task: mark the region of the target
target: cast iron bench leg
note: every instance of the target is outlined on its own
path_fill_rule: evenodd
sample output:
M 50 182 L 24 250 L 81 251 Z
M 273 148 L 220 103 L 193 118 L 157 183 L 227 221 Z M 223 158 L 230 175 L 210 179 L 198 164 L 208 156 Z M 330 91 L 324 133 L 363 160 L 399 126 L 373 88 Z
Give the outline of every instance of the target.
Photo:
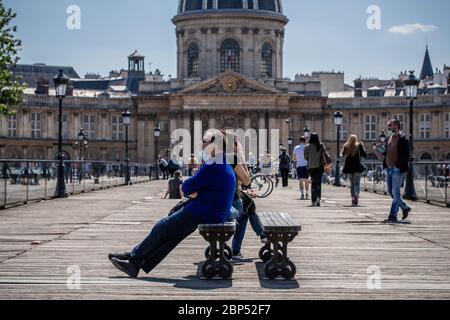
M 230 247 L 226 245 L 226 241 L 230 240 L 234 233 L 226 232 L 201 232 L 201 234 L 205 240 L 209 242 L 209 247 L 205 251 L 206 262 L 202 265 L 202 274 L 208 279 L 212 279 L 215 275 L 222 277 L 223 279 L 227 279 L 231 277 L 234 270 L 232 265 L 229 261 L 232 256 L 232 251 Z
M 296 267 L 294 263 L 288 258 L 287 248 L 289 243 L 297 236 L 292 233 L 282 233 L 284 234 L 276 233 L 277 234 L 269 233 L 268 236 L 268 243 L 260 251 L 260 257 L 265 263 L 265 272 L 266 276 L 270 279 L 274 279 L 278 276 L 282 276 L 286 279 L 291 279 L 295 276 L 296 272 Z

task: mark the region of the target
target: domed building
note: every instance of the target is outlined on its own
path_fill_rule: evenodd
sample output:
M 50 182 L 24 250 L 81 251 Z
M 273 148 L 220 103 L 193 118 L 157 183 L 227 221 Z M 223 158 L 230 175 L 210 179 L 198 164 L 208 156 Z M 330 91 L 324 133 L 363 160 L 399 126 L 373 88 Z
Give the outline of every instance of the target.
M 180 0 L 177 13 L 173 18 L 177 45 L 176 59 L 177 63 L 177 76 L 165 82 L 148 80 L 140 82 L 139 92 L 134 98 L 138 116 L 138 149 L 139 161 L 150 161 L 158 153 L 164 154 L 169 148 L 174 138 L 173 133 L 176 129 L 183 128 L 192 132 L 191 151 L 198 151 L 201 132 L 211 128 L 232 128 L 247 131 L 251 129 L 258 133 L 258 152 L 261 153 L 282 143 L 287 146 L 288 139 L 291 135 L 296 141 L 303 133 L 303 128 L 307 126 L 312 130 L 321 131 L 322 109 L 325 103 L 321 90 L 321 81 L 308 78 L 292 81 L 283 77 L 283 65 L 285 29 L 289 19 L 284 15 L 281 0 Z M 158 145 L 151 135 L 154 127 L 159 125 L 162 130 Z M 336 90 L 344 90 L 343 73 L 337 73 L 328 75 L 342 81 L 342 87 Z M 274 136 L 270 129 L 279 129 L 279 136 Z M 289 117 L 293 122 L 285 122 Z
M 63 68 L 73 83 L 68 87 L 68 96 L 64 101 L 63 133 L 64 147 L 68 159 L 75 159 L 82 154 L 71 147 L 81 128 L 89 135 L 89 149 L 83 158 L 90 160 L 124 160 L 124 127 L 121 123 L 121 112 L 128 108 L 133 113 L 129 130 L 131 160 L 143 163 L 154 162 L 158 154 L 170 156 L 171 148 L 179 141 L 177 131 L 184 128 L 191 135 L 183 138 L 184 156 L 199 152 L 203 132 L 210 128 L 227 129 L 240 129 L 257 142 L 257 150 L 245 150 L 260 154 L 269 149 L 275 154 L 280 144 L 288 147 L 289 140 L 296 144 L 306 128 L 318 133 L 332 155 L 337 155 L 336 130 L 333 115 L 338 109 L 344 114 L 340 139 L 345 140 L 353 132 L 365 141 L 367 150 L 371 149 L 372 141 L 384 130 L 389 119 L 397 118 L 405 128 L 409 128 L 409 104 L 404 95 L 404 82 L 408 74 L 401 72 L 398 79 L 356 79 L 353 87 L 344 84 L 344 72 L 314 72 L 310 74 L 297 74 L 294 79 L 286 78 L 283 72 L 285 38 L 295 42 L 295 36 L 286 31 L 288 21 L 281 0 L 180 0 L 173 13 L 174 38 L 167 41 L 177 41 L 177 51 L 168 53 L 177 65 L 177 75 L 165 77 L 159 69 L 153 71 L 145 70 L 145 56 L 136 50 L 128 56 L 128 68 L 111 72 L 108 77 L 88 73 L 82 80 L 71 66 Z M 0 155 L 4 159 L 54 159 L 57 149 L 57 101 L 53 96 L 52 79 L 61 67 L 38 64 L 34 65 L 18 65 L 12 72 L 27 83 L 22 105 L 18 107 L 16 115 L 0 120 Z M 446 64 L 442 71 L 434 73 L 429 52 L 427 47 L 421 74 L 420 95 L 416 101 L 415 146 L 417 159 L 450 159 L 450 68 Z M 155 136 L 154 128 L 160 128 L 160 137 Z M 377 159 L 377 154 L 370 154 L 369 159 Z M 299 68 L 302 62 L 300 55 Z
M 231 70 L 252 78 L 283 78 L 283 49 L 285 30 L 288 19 L 284 16 L 280 0 L 180 0 L 178 13 L 172 21 L 176 25 L 178 76 L 184 78 L 198 78 L 205 79 L 227 70 Z

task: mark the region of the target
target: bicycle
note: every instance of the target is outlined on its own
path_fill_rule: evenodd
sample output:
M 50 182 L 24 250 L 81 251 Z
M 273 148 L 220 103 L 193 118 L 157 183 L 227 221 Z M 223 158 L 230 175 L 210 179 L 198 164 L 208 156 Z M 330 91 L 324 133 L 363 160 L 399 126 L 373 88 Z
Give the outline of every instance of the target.
M 258 199 L 259 198 L 265 198 L 269 196 L 273 191 L 274 187 L 274 183 L 270 176 L 265 175 L 261 174 L 259 169 L 257 165 L 248 164 L 248 167 L 250 171 L 251 175 L 251 188 L 255 193 Z

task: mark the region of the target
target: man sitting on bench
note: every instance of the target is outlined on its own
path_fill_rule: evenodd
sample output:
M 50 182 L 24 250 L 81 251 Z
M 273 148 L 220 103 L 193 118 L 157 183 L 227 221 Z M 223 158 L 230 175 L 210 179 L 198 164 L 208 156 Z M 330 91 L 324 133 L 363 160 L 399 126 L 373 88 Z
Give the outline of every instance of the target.
M 129 253 L 109 255 L 110 260 L 115 267 L 131 277 L 136 278 L 140 270 L 149 273 L 180 243 L 196 230 L 200 224 L 218 224 L 225 223 L 229 215 L 235 191 L 236 179 L 232 166 L 228 164 L 223 154 L 226 149 L 224 145 L 225 138 L 219 130 L 209 130 L 205 135 L 203 146 L 207 154 L 210 158 L 194 177 L 186 180 L 182 186 L 182 191 L 193 200 L 177 212 L 157 223 L 146 238 Z

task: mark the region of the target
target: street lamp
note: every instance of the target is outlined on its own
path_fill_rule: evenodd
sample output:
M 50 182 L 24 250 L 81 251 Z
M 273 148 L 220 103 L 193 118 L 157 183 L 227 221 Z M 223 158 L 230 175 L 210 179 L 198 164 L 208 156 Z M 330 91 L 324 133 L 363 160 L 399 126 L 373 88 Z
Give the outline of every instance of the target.
M 334 116 L 335 124 L 337 128 L 337 149 L 336 164 L 336 168 L 334 186 L 341 186 L 340 177 L 340 140 L 341 128 L 343 121 L 343 115 L 338 109 L 338 111 L 334 113 Z
M 129 110 L 125 110 L 122 114 L 123 125 L 125 126 L 125 155 L 126 169 L 125 184 L 127 185 L 131 185 L 130 170 L 129 145 L 128 147 L 129 133 L 129 127 L 131 123 L 131 113 Z
M 289 135 L 288 140 L 289 150 L 289 154 L 293 153 L 292 152 L 292 146 L 294 141 L 293 134 L 293 123 L 292 119 L 288 118 L 290 119 L 286 119 L 286 123 L 288 124 L 289 128 Z
M 64 74 L 62 69 L 60 69 L 58 75 L 53 79 L 55 86 L 55 94 L 59 101 L 58 130 L 58 153 L 57 157 L 58 163 L 58 171 L 57 184 L 55 193 L 55 197 L 60 198 L 67 197 L 67 193 L 66 188 L 64 176 L 64 157 L 62 147 L 63 149 L 62 128 L 62 120 L 63 116 L 62 107 L 62 102 L 66 95 L 67 87 L 69 82 L 69 78 Z
M 155 143 L 156 152 L 155 153 L 155 157 L 156 175 L 156 180 L 159 180 L 159 176 L 158 163 L 157 164 L 158 158 L 158 145 L 159 139 L 161 132 L 161 130 L 158 124 L 154 129 Z
M 78 175 L 79 177 L 78 182 L 80 183 L 84 176 L 83 171 L 83 162 L 82 164 L 83 158 L 83 151 L 86 151 L 88 147 L 88 140 L 87 136 L 81 128 L 80 131 L 77 136 L 77 138 L 74 143 L 74 148 L 78 147 L 79 157 L 78 155 L 79 165 Z
M 406 97 L 410 102 L 409 122 L 410 126 L 409 130 L 410 132 L 410 136 L 409 138 L 411 155 L 410 156 L 410 164 L 409 169 L 407 175 L 405 189 L 404 198 L 408 200 L 417 201 L 418 198 L 415 190 L 414 181 L 413 166 L 412 162 L 414 161 L 414 142 L 413 144 L 414 116 L 413 112 L 414 104 L 414 100 L 417 99 L 418 93 L 418 87 L 420 82 L 414 75 L 414 71 L 410 71 L 410 75 L 408 79 L 404 81 L 405 85 L 405 89 Z
M 82 128 L 77 136 L 77 140 L 75 144 L 76 145 L 78 145 L 79 149 L 79 160 L 82 161 L 83 159 L 83 151 L 85 151 L 88 147 L 88 140 L 86 132 L 85 134 Z
M 306 139 L 308 139 L 310 137 L 311 131 L 308 127 L 309 126 L 306 126 L 303 131 L 304 133 L 305 140 Z

